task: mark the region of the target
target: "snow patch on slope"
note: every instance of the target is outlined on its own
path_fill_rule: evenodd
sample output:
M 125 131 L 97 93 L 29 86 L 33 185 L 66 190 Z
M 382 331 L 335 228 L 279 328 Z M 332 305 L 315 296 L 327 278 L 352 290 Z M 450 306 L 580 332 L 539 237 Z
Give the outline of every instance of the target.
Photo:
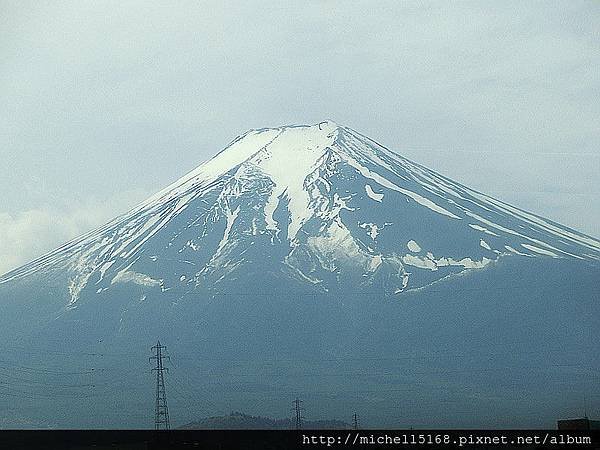
M 116 276 L 112 279 L 111 284 L 124 283 L 130 282 L 138 285 L 145 286 L 157 286 L 162 285 L 160 281 L 152 278 L 145 274 L 132 271 L 125 269 L 118 272 Z
M 468 224 L 469 226 L 470 227 L 476 230 L 481 231 L 487 234 L 494 235 L 492 236 L 497 236 L 499 235 L 491 231 L 486 228 L 476 224 Z
M 462 267 L 466 269 L 479 269 L 483 268 L 493 261 L 485 257 L 480 260 L 473 260 L 471 257 L 467 257 L 457 260 L 451 257 L 442 257 L 436 258 L 429 252 L 426 257 L 408 254 L 401 257 L 403 263 L 410 266 L 435 271 L 442 267 L 455 266 Z
M 519 251 L 510 246 L 506 245 L 504 247 L 512 253 L 522 256 L 527 256 L 525 257 L 532 256 L 527 254 L 526 254 Z
M 331 271 L 336 270 L 338 263 L 348 266 L 360 267 L 364 270 L 373 271 L 377 269 L 381 263 L 381 255 L 372 256 L 364 252 L 358 245 L 347 228 L 333 221 L 328 227 L 323 234 L 316 236 L 312 236 L 308 238 L 308 246 L 314 251 L 323 267 Z
M 410 240 L 407 244 L 408 249 L 412 252 L 413 252 L 417 253 L 421 251 L 421 248 L 418 243 L 413 240 Z
M 559 256 L 551 251 L 540 248 L 529 244 L 523 243 L 521 246 L 537 253 L 545 255 L 554 257 L 558 257 Z
M 223 250 L 227 244 L 229 239 L 230 234 L 234 223 L 238 216 L 240 211 L 239 205 L 234 211 L 227 211 L 226 220 L 226 227 L 222 238 L 219 243 L 216 251 L 213 257 L 213 259 L 220 255 Z
M 366 192 L 369 198 L 370 198 L 378 202 L 381 202 L 384 197 L 384 193 L 378 193 L 374 192 L 370 184 L 366 184 L 365 187 Z
M 379 229 L 380 229 L 377 224 L 371 223 L 362 223 L 358 225 L 360 226 L 360 227 L 367 230 L 368 235 L 370 236 L 372 240 L 375 240 L 379 233 Z
M 80 296 L 81 291 L 84 289 L 92 272 L 86 272 L 88 273 L 83 273 L 69 280 L 68 288 L 69 292 L 70 300 L 66 308 L 74 308 Z

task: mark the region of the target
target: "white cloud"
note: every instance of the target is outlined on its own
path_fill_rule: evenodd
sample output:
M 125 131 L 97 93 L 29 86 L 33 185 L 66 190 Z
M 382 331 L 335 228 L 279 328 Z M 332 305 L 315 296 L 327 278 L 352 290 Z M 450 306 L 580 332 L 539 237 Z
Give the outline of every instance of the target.
M 75 205 L 65 210 L 51 209 L 31 209 L 14 214 L 0 213 L 0 274 L 5 273 L 42 255 L 68 241 L 105 223 L 114 217 L 128 210 L 145 197 L 148 193 L 137 190 L 123 192 L 107 201 L 91 201 L 85 204 Z

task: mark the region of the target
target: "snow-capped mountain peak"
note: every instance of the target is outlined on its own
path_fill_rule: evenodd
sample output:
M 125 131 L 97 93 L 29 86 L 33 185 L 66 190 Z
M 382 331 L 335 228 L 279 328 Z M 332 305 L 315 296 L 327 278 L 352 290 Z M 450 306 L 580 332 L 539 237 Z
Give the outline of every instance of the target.
M 66 277 L 69 307 L 75 307 L 84 292 L 93 297 L 124 283 L 138 285 L 147 290 L 225 292 L 231 289 L 257 291 L 283 286 L 323 292 L 376 289 L 391 295 L 425 287 L 466 271 L 482 269 L 504 258 L 570 258 L 597 264 L 600 260 L 600 241 L 477 192 L 402 157 L 353 130 L 327 120 L 311 126 L 291 126 L 251 130 L 233 140 L 223 151 L 124 215 L 29 264 L 0 278 L 0 284 L 30 276 L 60 273 Z

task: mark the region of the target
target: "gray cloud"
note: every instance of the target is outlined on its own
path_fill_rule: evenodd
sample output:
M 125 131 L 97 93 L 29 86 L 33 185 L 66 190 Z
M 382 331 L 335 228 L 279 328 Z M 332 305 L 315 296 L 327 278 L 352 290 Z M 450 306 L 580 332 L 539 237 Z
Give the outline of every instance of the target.
M 103 203 L 132 187 L 148 192 L 158 190 L 217 152 L 236 135 L 250 128 L 296 123 L 315 123 L 327 117 L 357 129 L 410 158 L 470 186 L 593 235 L 600 236 L 600 183 L 597 174 L 600 163 L 600 47 L 596 44 L 600 7 L 596 2 L 571 1 L 541 2 L 476 2 L 316 1 L 298 2 L 100 2 L 84 1 L 44 2 L 4 1 L 0 24 L 4 32 L 0 47 L 0 144 L 2 212 L 15 218 L 29 210 L 76 212 L 73 206 L 101 198 Z M 111 208 L 115 215 L 121 206 Z

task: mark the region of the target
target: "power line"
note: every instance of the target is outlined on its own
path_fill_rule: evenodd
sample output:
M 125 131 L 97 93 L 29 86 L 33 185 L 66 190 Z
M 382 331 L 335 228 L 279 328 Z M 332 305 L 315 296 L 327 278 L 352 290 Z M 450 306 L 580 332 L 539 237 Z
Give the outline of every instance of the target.
M 187 395 L 184 399 L 187 403 L 193 398 L 201 397 L 203 403 L 206 403 L 214 409 L 218 409 L 215 403 L 212 402 L 206 398 L 206 393 L 203 391 L 198 391 L 193 387 L 199 383 L 197 381 L 193 381 L 189 378 L 188 374 L 185 370 L 170 359 L 169 360 L 171 363 L 177 370 L 177 376 L 170 378 L 170 382 L 174 383 L 180 390 L 184 391 Z M 181 375 L 181 381 L 176 377 Z M 171 356 L 166 352 L 169 357 Z
M 394 356 L 354 356 L 332 357 L 305 357 L 299 356 L 291 357 L 261 358 L 261 364 L 303 361 L 314 362 L 327 362 L 342 363 L 352 361 L 405 361 L 426 360 L 432 358 L 437 359 L 441 357 L 454 359 L 459 358 L 475 358 L 482 360 L 481 356 L 476 353 L 477 349 L 470 353 L 460 352 L 449 352 L 445 350 L 438 351 L 432 350 L 416 352 L 412 355 Z M 14 361 L 0 359 L 0 369 L 27 373 L 31 372 L 49 375 L 98 375 L 102 372 L 115 369 L 112 367 L 103 367 L 99 366 L 91 367 L 83 367 L 79 370 L 67 371 L 40 365 L 36 367 L 22 365 Z M 491 361 L 495 357 L 534 355 L 540 355 L 540 350 L 532 350 L 528 351 L 505 348 L 492 352 L 486 351 L 487 360 Z M 255 362 L 256 358 L 248 357 L 218 357 L 202 356 L 205 361 L 230 362 Z M 191 352 L 177 355 L 180 361 L 197 361 L 198 355 Z M 103 356 L 133 356 L 135 353 L 107 353 Z M 44 349 L 33 349 L 37 355 L 55 354 Z M 503 347 L 522 344 L 521 340 L 520 341 L 502 342 Z M 591 345 L 587 346 L 578 346 L 578 350 L 595 350 L 596 346 Z M 582 364 L 566 364 L 554 363 L 549 366 L 582 366 Z M 119 368 L 120 373 L 131 373 L 138 372 L 138 368 L 123 371 Z M 79 352 L 64 353 L 62 354 L 72 356 L 79 355 Z M 558 349 L 548 349 L 547 355 L 553 354 Z M 185 366 L 200 367 L 193 364 L 185 363 Z M 566 336 L 567 338 L 577 337 L 577 335 Z M 112 364 L 121 363 L 123 361 L 116 361 Z
M 478 358 L 479 355 L 461 352 L 429 351 L 410 355 L 387 357 L 360 356 L 356 357 L 326 358 L 295 357 L 289 358 L 265 359 L 260 369 L 248 367 L 242 372 L 240 366 L 232 371 L 228 368 L 225 373 L 221 370 L 212 368 L 207 375 L 210 380 L 204 380 L 204 384 L 214 384 L 210 379 L 222 379 L 225 374 L 235 381 L 241 377 L 282 376 L 291 379 L 318 377 L 319 379 L 346 377 L 353 374 L 365 374 L 364 369 L 359 367 L 364 362 L 395 362 L 410 361 L 423 363 L 408 370 L 379 367 L 377 370 L 367 369 L 368 376 L 395 377 L 402 377 L 418 375 L 450 375 L 463 373 L 482 374 L 499 371 L 512 371 L 553 370 L 563 367 L 581 368 L 587 372 L 577 375 L 589 378 L 589 372 L 595 368 L 582 363 L 552 363 L 519 365 L 513 361 L 495 361 L 498 357 L 507 355 L 506 351 L 489 354 L 487 358 Z M 79 371 L 54 370 L 41 366 L 27 366 L 4 360 L 0 372 L 5 381 L 0 384 L 1 390 L 13 397 L 34 398 L 99 397 L 103 391 L 117 392 L 131 389 L 121 375 L 129 371 L 119 371 L 119 380 L 114 380 L 112 375 L 98 368 Z M 217 406 L 206 398 L 206 392 L 196 386 L 200 380 L 190 378 L 186 370 L 198 366 L 185 362 L 178 372 L 182 376 L 180 380 L 168 378 L 174 383 L 177 398 L 180 402 L 194 403 L 200 398 L 211 407 Z M 295 369 L 289 369 L 292 373 L 279 370 L 272 371 L 268 369 L 270 363 L 296 362 L 305 361 L 309 363 L 358 364 L 355 370 L 341 372 L 339 368 L 331 367 L 334 371 L 305 370 L 304 364 L 299 374 Z M 454 367 L 443 367 L 438 359 L 443 357 L 455 359 L 460 358 L 476 359 L 472 362 L 467 360 Z M 239 364 L 249 360 L 237 357 L 214 359 L 235 362 Z M 383 392 L 399 392 L 389 386 L 379 390 Z M 165 347 L 161 346 L 163 359 L 168 357 Z M 538 351 L 518 352 L 523 355 L 540 353 Z M 436 359 L 429 364 L 429 359 Z

